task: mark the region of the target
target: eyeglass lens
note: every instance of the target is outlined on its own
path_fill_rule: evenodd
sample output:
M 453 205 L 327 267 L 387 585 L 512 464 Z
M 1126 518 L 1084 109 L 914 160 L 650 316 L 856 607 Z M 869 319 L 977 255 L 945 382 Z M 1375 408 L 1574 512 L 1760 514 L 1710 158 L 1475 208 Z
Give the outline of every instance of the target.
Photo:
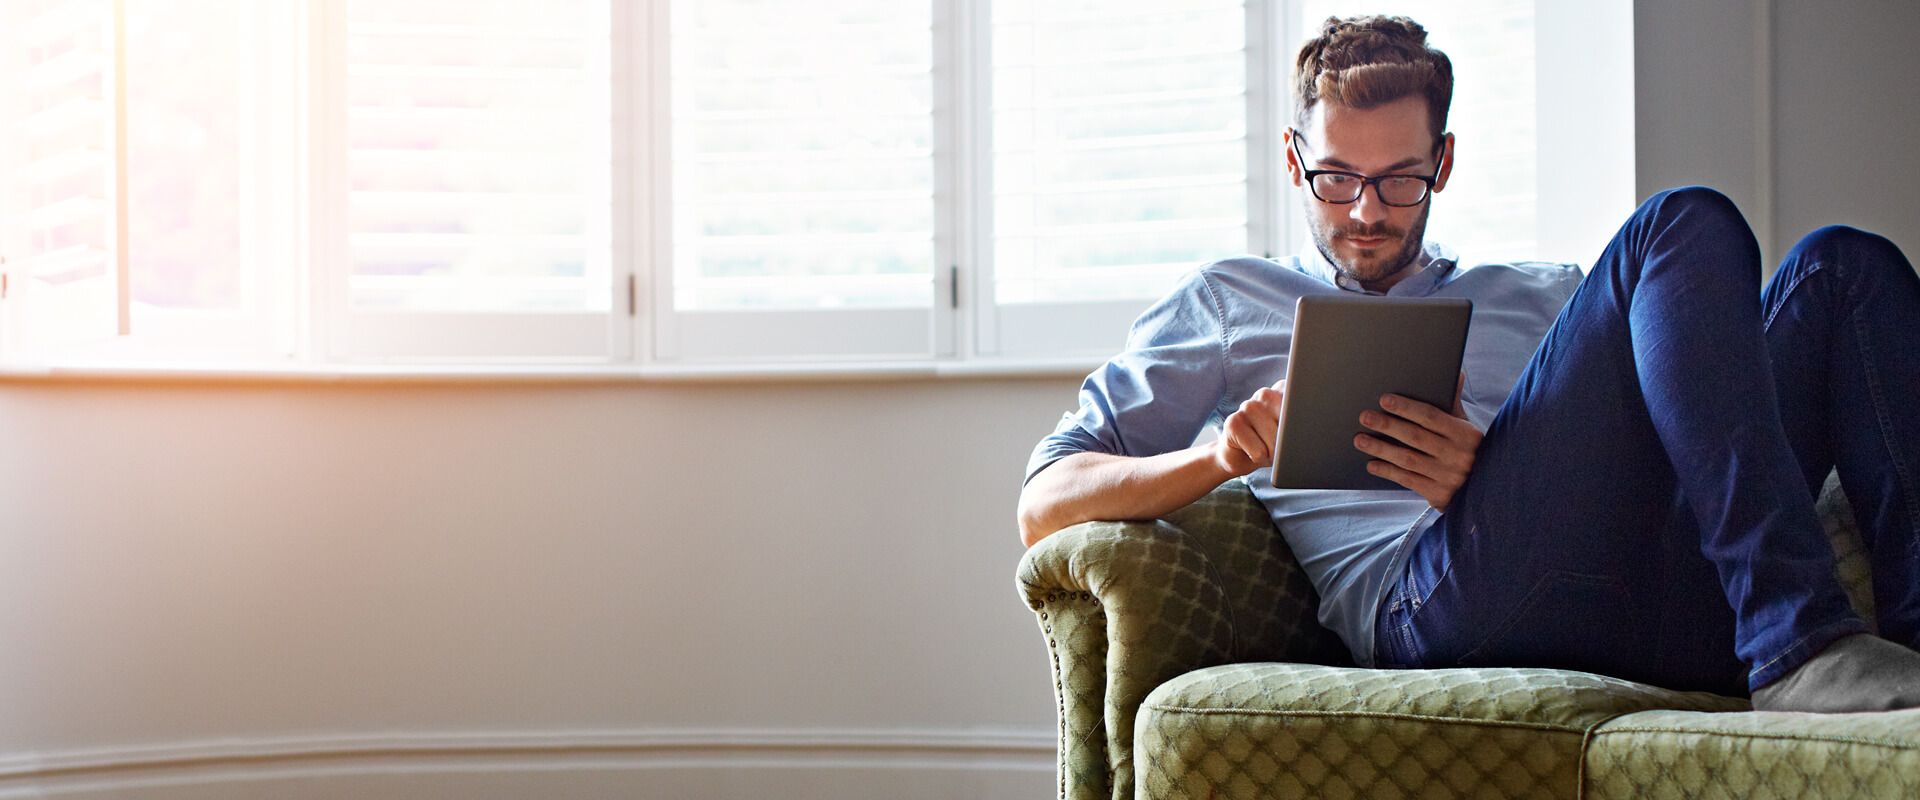
M 1386 204 L 1398 206 L 1416 205 L 1424 199 L 1428 189 L 1425 181 L 1411 177 L 1385 177 L 1374 182 L 1380 198 Z M 1331 174 L 1321 174 L 1313 177 L 1313 188 L 1317 196 L 1325 202 L 1345 203 L 1357 200 L 1367 181 L 1349 175 Z

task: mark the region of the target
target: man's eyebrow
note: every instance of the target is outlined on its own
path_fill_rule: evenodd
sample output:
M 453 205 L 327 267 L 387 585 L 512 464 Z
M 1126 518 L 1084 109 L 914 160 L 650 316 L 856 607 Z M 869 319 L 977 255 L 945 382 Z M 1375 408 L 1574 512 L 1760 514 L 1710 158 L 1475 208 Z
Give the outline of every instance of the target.
M 1385 175 L 1398 173 L 1403 170 L 1422 164 L 1425 160 L 1424 158 L 1416 157 L 1401 160 L 1390 165 L 1378 174 Z M 1357 174 L 1360 172 L 1352 165 L 1336 158 L 1319 158 L 1318 162 L 1341 171 L 1352 172 Z

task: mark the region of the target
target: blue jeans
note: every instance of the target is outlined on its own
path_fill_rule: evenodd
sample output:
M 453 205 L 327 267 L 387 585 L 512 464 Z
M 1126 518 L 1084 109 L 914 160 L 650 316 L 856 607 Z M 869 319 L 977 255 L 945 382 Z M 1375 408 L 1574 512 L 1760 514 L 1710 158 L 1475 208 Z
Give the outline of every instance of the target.
M 1835 464 L 1869 545 L 1882 635 L 1910 646 L 1920 645 L 1920 320 L 1920 278 L 1894 245 L 1882 238 L 1844 227 L 1818 230 L 1793 249 L 1762 296 L 1757 243 L 1735 206 L 1717 192 L 1692 186 L 1649 198 L 1615 236 L 1547 335 L 1481 443 L 1473 471 L 1444 514 L 1415 544 L 1406 573 L 1389 588 L 1377 621 L 1376 658 L 1381 667 L 1542 666 L 1591 671 L 1677 689 L 1742 694 L 1784 675 L 1839 636 L 1868 630 L 1845 598 L 1812 498 Z

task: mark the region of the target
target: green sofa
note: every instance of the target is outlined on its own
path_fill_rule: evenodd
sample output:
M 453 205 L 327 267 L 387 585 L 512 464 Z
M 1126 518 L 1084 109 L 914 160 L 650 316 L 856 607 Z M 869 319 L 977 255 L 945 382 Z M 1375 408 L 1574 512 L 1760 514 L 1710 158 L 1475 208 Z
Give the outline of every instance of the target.
M 1874 714 L 1822 715 L 1753 712 L 1745 699 L 1677 692 L 1591 674 L 1547 669 L 1370 670 L 1354 668 L 1343 646 L 1315 621 L 1316 596 L 1264 511 L 1244 485 L 1235 480 L 1161 521 L 1086 523 L 1058 532 L 1028 551 L 1018 569 L 1019 588 L 1037 616 L 1051 655 L 1059 718 L 1059 789 L 1061 798 L 1475 798 L 1820 797 L 1920 798 L 1920 710 Z M 1855 604 L 1870 616 L 1866 566 L 1845 500 L 1831 480 L 1819 501 Z

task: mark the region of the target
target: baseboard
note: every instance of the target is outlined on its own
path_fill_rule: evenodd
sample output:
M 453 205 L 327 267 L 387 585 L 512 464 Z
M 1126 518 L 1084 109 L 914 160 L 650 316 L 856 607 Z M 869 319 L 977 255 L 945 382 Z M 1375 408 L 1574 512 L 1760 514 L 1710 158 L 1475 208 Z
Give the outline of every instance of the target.
M 1052 732 L 1016 730 L 736 729 L 410 733 L 244 739 L 0 755 L 0 798 L 56 795 L 79 798 L 340 797 L 405 798 L 462 797 L 917 797 L 971 800 L 1012 795 L 1045 796 L 1052 793 L 1055 743 Z

